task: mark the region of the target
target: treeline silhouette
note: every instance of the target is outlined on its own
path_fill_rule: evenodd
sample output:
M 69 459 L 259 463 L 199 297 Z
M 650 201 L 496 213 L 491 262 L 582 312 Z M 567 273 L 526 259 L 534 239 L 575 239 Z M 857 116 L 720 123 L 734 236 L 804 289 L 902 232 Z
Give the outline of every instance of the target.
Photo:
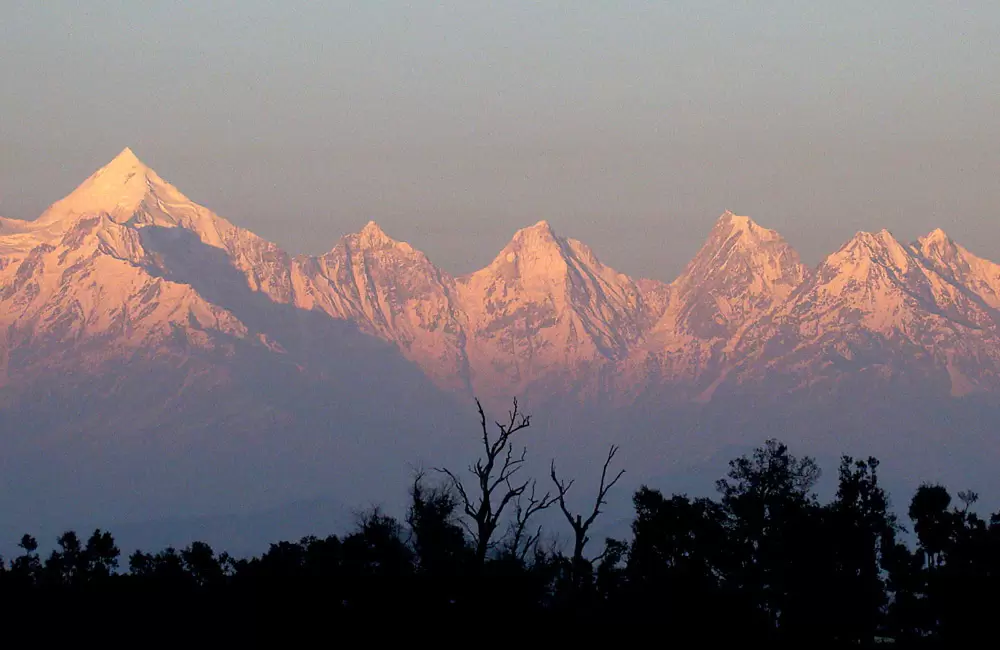
M 906 528 L 895 516 L 878 478 L 878 460 L 841 458 L 836 497 L 822 505 L 813 490 L 821 471 L 812 458 L 795 456 L 776 439 L 731 462 L 715 499 L 663 494 L 645 485 L 635 492 L 631 540 L 604 539 L 602 548 L 588 555 L 589 531 L 622 472 L 609 472 L 617 448 L 612 447 L 604 464 L 593 506 L 583 513 L 572 513 L 565 500 L 574 483 L 559 478 L 553 462 L 544 493 L 537 481 L 521 475 L 526 452 L 516 453 L 512 439 L 531 423 L 515 404 L 493 437 L 479 408 L 484 454 L 463 473 L 444 468 L 416 474 L 404 522 L 375 508 L 363 513 L 347 535 L 276 542 L 261 556 L 237 560 L 200 542 L 150 553 L 137 551 L 124 561 L 110 533 L 98 529 L 84 541 L 73 531 L 58 537 L 56 550 L 43 559 L 33 536 L 21 538 L 21 555 L 0 563 L 0 596 L 8 622 L 34 613 L 65 623 L 72 614 L 99 626 L 123 619 L 162 633 L 195 627 L 250 635 L 293 630 L 366 631 L 373 640 L 397 630 L 444 641 L 460 630 L 475 630 L 474 645 L 526 643 L 536 633 L 553 632 L 573 641 L 643 634 L 660 641 L 866 647 L 890 640 L 898 647 L 963 647 L 995 639 L 994 615 L 1000 602 L 1000 512 L 986 521 L 970 510 L 978 496 L 960 491 L 956 504 L 945 486 L 924 484 L 912 495 L 907 514 L 917 541 L 914 549 L 899 539 Z M 552 506 L 562 512 L 573 542 L 567 552 L 548 545 L 533 517 Z

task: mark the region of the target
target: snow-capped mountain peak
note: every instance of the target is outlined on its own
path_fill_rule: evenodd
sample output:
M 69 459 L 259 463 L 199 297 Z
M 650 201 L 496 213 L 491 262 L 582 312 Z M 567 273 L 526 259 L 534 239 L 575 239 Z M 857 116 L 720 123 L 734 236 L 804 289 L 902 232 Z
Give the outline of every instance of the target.
M 542 219 L 531 226 L 523 228 L 517 232 L 524 233 L 538 233 L 543 235 L 554 236 L 554 231 L 550 224 L 547 220 Z
M 512 386 L 522 394 L 530 384 L 575 381 L 570 375 L 578 368 L 586 366 L 595 368 L 627 353 L 628 345 L 638 340 L 648 318 L 642 292 L 631 279 L 602 264 L 588 247 L 577 241 L 558 236 L 546 220 L 517 231 L 507 245 L 487 267 L 460 279 L 457 284 L 459 307 L 467 320 L 470 364 L 473 368 L 472 385 L 495 394 L 497 386 Z
M 520 229 L 487 267 L 462 279 L 467 284 L 499 281 L 511 286 L 516 285 L 532 291 L 549 291 L 553 284 L 563 285 L 567 279 L 567 271 L 570 266 L 568 261 L 572 254 L 567 241 L 557 236 L 549 224 L 543 220 L 532 226 Z
M 143 163 L 138 158 L 130 147 L 126 146 L 120 153 L 101 170 L 105 173 L 109 173 L 113 175 L 116 171 L 126 171 L 143 169 L 141 170 L 152 171 Z
M 400 243 L 387 235 L 376 222 L 372 220 L 367 223 L 363 229 L 353 236 L 357 245 L 361 248 L 366 249 L 380 249 L 393 247 Z
M 780 234 L 775 231 L 761 226 L 748 216 L 738 215 L 728 210 L 718 218 L 709 237 L 709 242 L 715 240 L 733 238 L 745 245 L 756 245 L 768 242 L 785 242 Z
M 992 309 L 1000 309 L 1000 265 L 977 256 L 952 240 L 940 228 L 917 240 L 914 247 L 924 259 L 925 263 L 937 272 L 969 290 L 980 298 Z
M 912 261 L 911 252 L 902 244 L 885 228 L 876 233 L 860 231 L 839 250 L 825 260 L 824 265 L 836 267 L 842 269 L 854 268 L 860 273 L 866 272 L 872 262 L 895 270 L 904 274 L 909 271 Z
M 661 383 L 676 388 L 675 394 L 709 399 L 724 382 L 743 382 L 761 367 L 807 379 L 840 357 L 862 350 L 879 364 L 946 365 L 957 391 L 990 383 L 968 358 L 991 366 L 1000 339 L 1000 266 L 975 256 L 937 229 L 912 244 L 902 244 L 888 231 L 860 232 L 811 272 L 780 234 L 728 209 L 717 219 L 701 249 L 672 284 L 634 280 L 606 266 L 584 243 L 558 235 L 545 219 L 517 231 L 487 267 L 457 279 L 434 266 L 421 251 L 388 236 L 374 220 L 321 256 L 291 258 L 279 248 L 192 202 L 126 149 L 33 223 L 0 219 L 0 321 L 28 333 L 39 317 L 59 325 L 40 329 L 71 349 L 63 323 L 83 319 L 87 336 L 113 338 L 122 326 L 159 341 L 171 328 L 187 332 L 192 340 L 211 340 L 206 328 L 234 336 L 264 333 L 288 350 L 299 344 L 299 329 L 281 330 L 269 302 L 351 323 L 363 332 L 390 342 L 440 386 L 491 395 L 560 393 L 638 395 Z M 170 317 L 150 308 L 154 290 L 171 297 L 156 302 Z
M 715 226 L 716 230 L 738 235 L 751 235 L 758 231 L 763 231 L 765 234 L 773 232 L 762 228 L 748 216 L 738 215 L 727 209 L 718 219 Z
M 718 219 L 705 244 L 689 265 L 688 270 L 679 279 L 679 283 L 702 280 L 707 272 L 722 273 L 732 279 L 737 272 L 750 272 L 750 276 L 744 277 L 743 281 L 752 280 L 770 288 L 782 285 L 793 285 L 801 281 L 804 271 L 798 255 L 777 232 L 761 226 L 748 217 L 736 215 L 728 211 Z
M 762 227 L 749 218 L 726 211 L 718 220 L 702 248 L 672 285 L 671 303 L 657 329 L 675 332 L 685 332 L 709 338 L 728 338 L 747 323 L 763 314 L 788 296 L 806 277 L 807 271 L 798 254 L 777 232 Z
M 918 239 L 922 246 L 930 247 L 935 246 L 948 245 L 953 243 L 950 237 L 946 234 L 944 230 L 940 228 L 936 228 L 925 236 Z
M 110 162 L 89 177 L 72 192 L 49 208 L 38 220 L 39 225 L 58 221 L 77 215 L 91 215 L 106 214 L 113 220 L 120 223 L 128 222 L 146 203 L 152 206 L 163 203 L 178 204 L 189 204 L 190 200 L 138 159 L 130 148 L 126 148 Z
M 519 249 L 520 250 L 557 249 L 561 241 L 551 226 L 547 221 L 542 220 L 529 227 L 522 228 L 515 233 L 507 248 Z

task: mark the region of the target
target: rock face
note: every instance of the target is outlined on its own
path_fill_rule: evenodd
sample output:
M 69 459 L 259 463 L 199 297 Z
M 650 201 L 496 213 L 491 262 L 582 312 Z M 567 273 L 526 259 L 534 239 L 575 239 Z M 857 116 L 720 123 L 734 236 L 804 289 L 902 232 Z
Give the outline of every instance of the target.
M 545 221 L 519 231 L 488 267 L 457 279 L 434 266 L 423 253 L 386 235 L 374 222 L 344 238 L 326 255 L 295 257 L 191 201 L 126 150 L 33 222 L 0 220 L 0 382 L 43 375 L 48 371 L 98 372 L 109 359 L 190 360 L 202 354 L 233 355 L 241 345 L 268 355 L 293 355 L 294 362 L 322 374 L 329 359 L 315 351 L 330 320 L 392 345 L 441 389 L 488 398 L 527 394 L 627 404 L 642 395 L 677 401 L 711 401 L 718 391 L 775 394 L 834 392 L 845 382 L 875 386 L 897 382 L 955 396 L 1000 390 L 1000 266 L 975 256 L 938 230 L 912 244 L 899 243 L 889 232 L 861 233 L 811 271 L 780 235 L 730 211 L 722 215 L 699 253 L 672 284 L 630 278 L 602 264 L 584 243 L 558 236 Z

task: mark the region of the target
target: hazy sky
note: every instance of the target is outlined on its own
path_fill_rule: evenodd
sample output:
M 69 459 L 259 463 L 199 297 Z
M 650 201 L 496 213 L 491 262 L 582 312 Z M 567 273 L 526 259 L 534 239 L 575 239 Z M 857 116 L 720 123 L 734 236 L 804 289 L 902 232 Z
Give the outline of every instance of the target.
M 295 252 L 325 252 L 340 236 L 375 218 L 391 236 L 411 242 L 449 271 L 466 272 L 487 263 L 516 229 L 545 217 L 560 233 L 584 240 L 606 263 L 631 274 L 670 279 L 692 255 L 719 214 L 728 208 L 783 232 L 811 264 L 860 230 L 888 228 L 905 240 L 940 226 L 978 253 L 1000 261 L 1000 3 L 905 0 L 815 2 L 607 1 L 308 2 L 244 0 L 209 2 L 0 1 L 0 215 L 32 219 L 126 146 L 193 199 Z

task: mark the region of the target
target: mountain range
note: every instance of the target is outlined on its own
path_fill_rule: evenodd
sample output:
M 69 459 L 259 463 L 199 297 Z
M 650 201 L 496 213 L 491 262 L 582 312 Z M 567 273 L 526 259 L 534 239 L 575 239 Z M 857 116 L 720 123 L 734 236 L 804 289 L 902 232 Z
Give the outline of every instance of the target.
M 296 256 L 192 202 L 127 149 L 32 222 L 0 218 L 0 429 L 16 494 L 3 506 L 31 518 L 33 496 L 45 492 L 37 467 L 71 478 L 60 495 L 94 483 L 92 472 L 109 471 L 98 483 L 109 500 L 112 486 L 134 485 L 136 498 L 121 517 L 150 508 L 157 485 L 194 499 L 206 489 L 221 494 L 210 469 L 234 465 L 233 456 L 251 455 L 227 498 L 265 502 L 274 495 L 264 475 L 301 496 L 328 477 L 330 467 L 319 460 L 335 457 L 350 468 L 376 462 L 390 445 L 396 458 L 417 457 L 431 449 L 449 453 L 473 395 L 497 410 L 519 395 L 534 409 L 564 416 L 563 428 L 602 446 L 601 430 L 639 434 L 635 456 L 662 443 L 735 428 L 776 427 L 789 436 L 804 426 L 843 433 L 842 442 L 870 439 L 845 432 L 845 416 L 861 426 L 897 427 L 886 448 L 897 449 L 904 431 L 919 431 L 931 421 L 917 413 L 933 404 L 937 413 L 975 413 L 973 442 L 957 444 L 975 457 L 998 446 L 989 435 L 1000 385 L 1000 265 L 979 257 L 938 230 L 907 244 L 886 231 L 859 233 L 813 268 L 778 234 L 728 210 L 719 218 L 703 247 L 673 282 L 631 278 L 603 264 L 585 243 L 558 235 L 545 220 L 518 231 L 489 265 L 468 275 L 452 276 L 410 245 L 393 239 L 372 221 L 319 256 Z M 932 456 L 937 433 L 908 440 Z M 716 449 L 736 439 L 716 435 L 701 448 Z

